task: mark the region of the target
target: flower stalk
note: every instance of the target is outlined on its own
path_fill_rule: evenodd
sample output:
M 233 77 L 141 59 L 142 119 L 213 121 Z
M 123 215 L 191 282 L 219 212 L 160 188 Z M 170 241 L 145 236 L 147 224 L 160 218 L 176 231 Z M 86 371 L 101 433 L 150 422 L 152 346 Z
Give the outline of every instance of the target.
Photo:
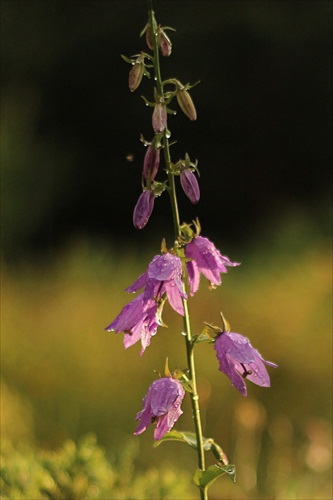
M 196 378 L 196 373 L 194 351 L 194 346 L 192 339 L 190 317 L 187 298 L 182 297 L 184 312 L 184 325 L 187 360 L 192 391 L 190 394 L 197 446 L 198 466 L 201 471 L 205 471 L 205 460 L 201 418 Z M 180 233 L 180 221 L 176 190 L 175 179 L 171 169 L 171 162 L 170 147 L 167 128 L 163 134 L 163 149 L 168 178 L 170 200 L 172 209 L 175 243 L 176 247 Z M 153 10 L 154 9 L 150 8 L 149 15 L 152 43 L 154 55 L 153 60 L 157 91 L 160 97 L 164 100 L 164 96 L 159 59 L 159 55 L 157 43 L 157 25 Z M 208 497 L 207 487 L 200 487 L 201 500 L 206 500 Z

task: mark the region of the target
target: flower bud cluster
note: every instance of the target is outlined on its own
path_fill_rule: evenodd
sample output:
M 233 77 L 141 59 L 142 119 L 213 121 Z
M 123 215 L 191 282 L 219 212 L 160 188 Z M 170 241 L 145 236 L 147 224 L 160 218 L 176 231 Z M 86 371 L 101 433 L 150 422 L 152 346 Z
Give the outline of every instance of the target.
M 157 26 L 157 32 L 152 35 L 152 29 L 149 23 L 148 23 L 145 28 L 143 32 L 145 32 L 146 40 L 147 45 L 150 50 L 154 50 L 154 47 L 152 37 L 155 36 L 157 41 L 157 45 L 160 49 L 161 53 L 164 57 L 170 57 L 172 50 L 172 44 L 169 38 L 164 31 L 167 29 L 173 29 L 165 27 Z

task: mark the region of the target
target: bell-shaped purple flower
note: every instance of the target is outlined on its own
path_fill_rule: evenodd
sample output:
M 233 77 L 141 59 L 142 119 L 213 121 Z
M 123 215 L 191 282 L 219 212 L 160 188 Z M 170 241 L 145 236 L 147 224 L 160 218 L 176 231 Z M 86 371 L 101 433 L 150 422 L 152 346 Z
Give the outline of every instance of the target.
M 198 182 L 196 177 L 192 171 L 188 169 L 183 169 L 180 175 L 180 182 L 184 192 L 192 203 L 195 204 L 199 202 L 200 198 L 200 190 Z
M 141 356 L 150 343 L 151 337 L 156 334 L 158 326 L 161 325 L 161 306 L 163 297 L 165 293 L 172 308 L 180 315 L 184 315 L 184 311 L 182 302 L 182 298 L 188 298 L 183 289 L 182 276 L 182 264 L 180 258 L 169 253 L 155 256 L 144 273 L 131 285 L 125 290 L 128 292 L 135 292 L 143 288 L 145 290 L 133 300 L 125 306 L 117 317 L 106 329 L 108 331 L 125 332 L 124 343 L 126 349 L 140 340 L 142 345 Z
M 156 103 L 154 107 L 154 109 L 152 117 L 152 123 L 153 129 L 155 133 L 162 133 L 165 129 L 167 125 L 167 113 L 165 105 L 164 105 L 160 103 Z
M 190 295 L 193 296 L 199 288 L 200 276 L 201 272 L 211 284 L 219 286 L 221 283 L 221 273 L 227 273 L 227 266 L 232 267 L 239 266 L 240 263 L 230 261 L 228 257 L 221 255 L 220 251 L 216 248 L 214 244 L 206 238 L 201 236 L 197 236 L 189 243 L 185 247 L 185 254 L 187 258 L 192 259 L 186 263 L 188 278 L 190 286 Z
M 219 363 L 219 368 L 231 381 L 231 382 L 243 396 L 247 396 L 247 389 L 244 380 L 246 378 L 257 385 L 265 387 L 270 387 L 270 379 L 266 369 L 265 364 L 274 367 L 278 367 L 274 363 L 264 360 L 259 352 L 253 348 L 248 338 L 233 332 L 224 332 L 219 335 L 216 340 L 214 346 Z
M 141 420 L 134 434 L 138 435 L 144 432 L 150 424 L 157 422 L 154 434 L 154 440 L 160 440 L 166 433 L 170 431 L 183 412 L 180 407 L 185 394 L 184 388 L 180 382 L 170 377 L 165 377 L 154 381 L 150 386 L 146 395 L 143 400 L 143 410 L 137 413 L 136 420 Z
M 143 229 L 147 223 L 150 217 L 154 207 L 155 195 L 152 191 L 147 189 L 143 191 L 138 200 L 135 206 L 133 214 L 133 224 L 136 229 Z
M 163 294 L 165 293 L 172 308 L 180 315 L 184 315 L 184 311 L 182 301 L 182 297 L 187 299 L 187 295 L 184 291 L 181 277 L 182 275 L 182 266 L 181 259 L 178 257 L 169 253 L 155 256 L 149 265 L 146 272 L 140 276 L 136 282 L 126 289 L 127 292 L 135 292 L 144 287 L 144 296 L 146 299 L 155 297 L 157 301 L 161 299 Z
M 159 167 L 160 161 L 160 149 L 155 149 L 154 145 L 149 145 L 146 152 L 144 160 L 143 171 L 143 175 L 146 181 L 147 180 L 148 180 L 150 175 L 150 179 L 152 182 L 156 176 Z
M 140 354 L 142 355 L 148 345 L 149 346 L 151 337 L 156 334 L 159 324 L 158 305 L 154 299 L 145 299 L 143 293 L 142 293 L 124 307 L 121 312 L 117 317 L 106 329 L 108 331 L 125 332 L 124 341 L 124 345 L 126 349 L 141 340 L 142 349 Z

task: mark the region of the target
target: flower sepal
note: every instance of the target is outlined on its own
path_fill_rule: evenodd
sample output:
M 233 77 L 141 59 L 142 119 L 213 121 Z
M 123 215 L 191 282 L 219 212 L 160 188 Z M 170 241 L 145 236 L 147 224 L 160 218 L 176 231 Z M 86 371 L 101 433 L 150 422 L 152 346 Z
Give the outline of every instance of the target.
M 212 334 L 212 330 L 211 330 L 210 325 L 204 328 L 199 334 L 193 335 L 191 343 L 193 344 L 191 345 L 198 344 L 203 342 L 207 342 L 211 343 L 215 342 L 216 335 Z
M 155 197 L 157 197 L 161 196 L 163 192 L 167 189 L 167 181 L 160 182 L 156 181 L 153 181 L 151 185 L 151 188 L 154 193 Z

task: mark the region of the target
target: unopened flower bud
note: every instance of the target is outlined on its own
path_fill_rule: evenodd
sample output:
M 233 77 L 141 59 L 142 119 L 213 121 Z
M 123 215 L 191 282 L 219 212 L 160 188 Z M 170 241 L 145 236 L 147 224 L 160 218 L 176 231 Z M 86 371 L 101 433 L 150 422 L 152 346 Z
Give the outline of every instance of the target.
M 152 190 L 145 190 L 140 196 L 134 209 L 133 216 L 133 224 L 136 229 L 143 229 L 147 223 L 150 217 L 154 207 L 155 196 Z
M 129 87 L 131 91 L 132 92 L 138 88 L 142 80 L 142 79 L 144 72 L 144 66 L 143 62 L 136 62 L 133 66 L 129 74 Z
M 177 100 L 180 107 L 183 112 L 189 119 L 193 121 L 197 119 L 197 115 L 195 105 L 194 107 L 193 101 L 188 91 L 184 88 L 183 89 L 179 89 L 176 94 Z
M 149 25 L 148 25 L 145 33 L 146 37 L 146 41 L 147 45 L 150 50 L 153 50 L 153 44 L 151 36 L 151 29 Z
M 160 159 L 160 150 L 155 148 L 153 145 L 149 145 L 146 152 L 144 160 L 143 173 L 144 178 L 147 180 L 150 177 L 151 182 L 156 176 L 159 167 Z
M 152 123 L 153 129 L 155 133 L 162 133 L 165 129 L 167 125 L 167 116 L 166 107 L 160 103 L 155 104 L 155 105 L 152 117 Z
M 162 28 L 159 28 L 159 32 L 158 39 L 160 49 L 163 56 L 168 57 L 171 55 L 172 49 L 172 44 L 169 38 L 166 34 Z
M 193 204 L 199 203 L 200 198 L 200 190 L 198 182 L 196 177 L 192 171 L 187 169 L 183 169 L 180 175 L 180 182 L 184 192 Z

